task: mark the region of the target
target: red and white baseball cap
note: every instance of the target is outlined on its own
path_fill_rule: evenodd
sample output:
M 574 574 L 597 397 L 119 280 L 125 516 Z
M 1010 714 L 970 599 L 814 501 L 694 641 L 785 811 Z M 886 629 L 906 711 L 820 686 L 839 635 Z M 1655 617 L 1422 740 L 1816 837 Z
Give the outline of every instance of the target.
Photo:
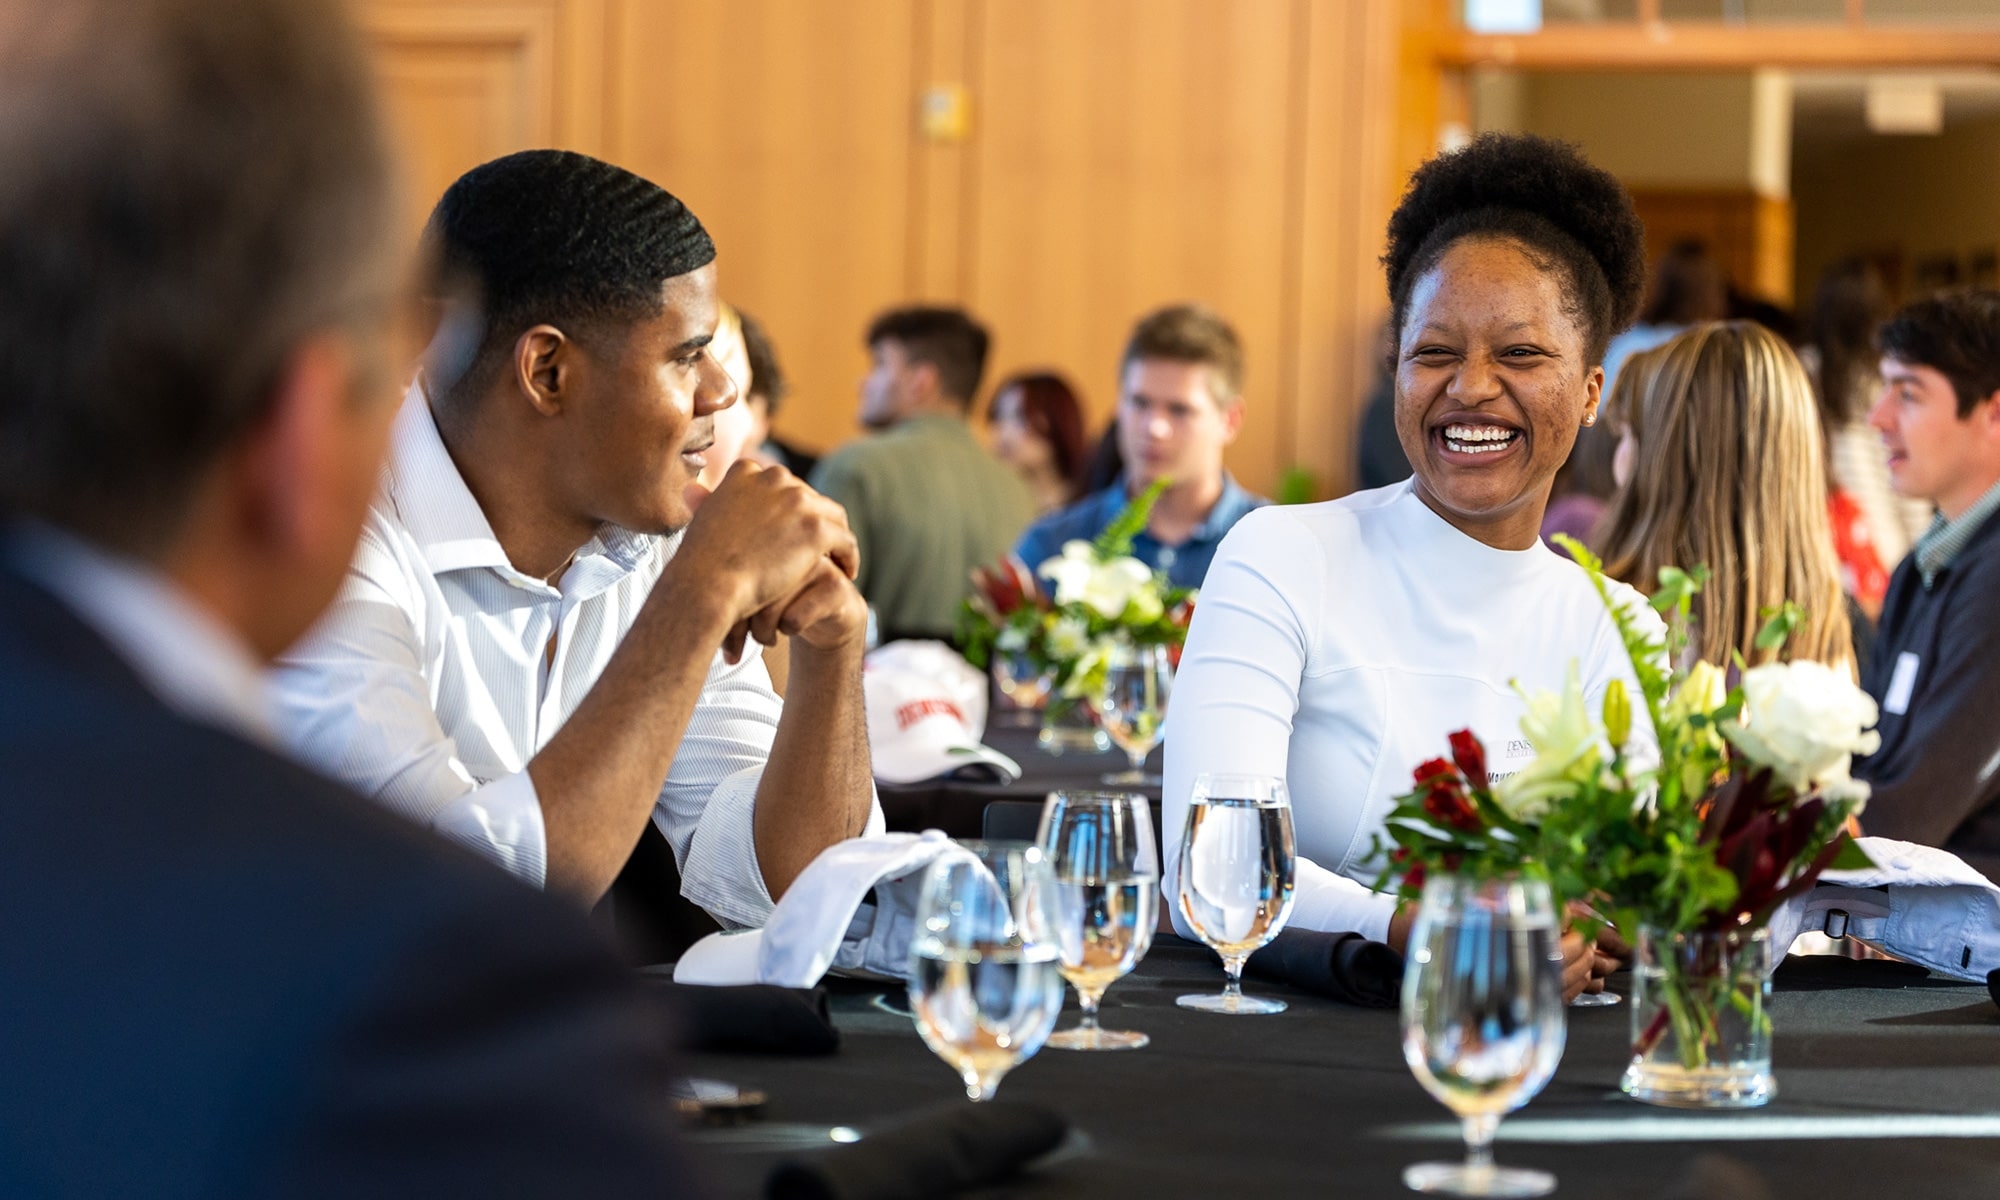
M 897 641 L 871 651 L 864 664 L 864 683 L 867 725 L 875 778 L 889 784 L 911 783 L 944 775 L 970 765 L 985 764 L 1009 782 L 1020 777 L 1021 767 L 1009 757 L 981 743 L 987 710 L 986 678 L 941 641 Z

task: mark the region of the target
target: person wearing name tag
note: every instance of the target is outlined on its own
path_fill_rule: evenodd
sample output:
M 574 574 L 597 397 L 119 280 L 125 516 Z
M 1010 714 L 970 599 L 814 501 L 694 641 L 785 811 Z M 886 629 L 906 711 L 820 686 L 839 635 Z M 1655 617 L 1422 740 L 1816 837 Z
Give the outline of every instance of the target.
M 1163 831 L 1177 840 L 1200 774 L 1283 777 L 1291 794 L 1298 867 L 1290 928 L 1355 933 L 1403 951 L 1415 912 L 1369 886 L 1386 866 L 1377 836 L 1414 766 L 1435 755 L 1453 729 L 1471 728 L 1491 749 L 1494 775 L 1520 770 L 1537 752 L 1520 731 L 1524 696 L 1574 678 L 1595 707 L 1614 679 L 1638 693 L 1617 631 L 1583 570 L 1539 539 L 1554 478 L 1582 428 L 1597 421 L 1606 345 L 1637 311 L 1644 281 L 1643 228 L 1620 183 L 1568 146 L 1529 135 L 1487 135 L 1420 168 L 1389 224 L 1386 263 L 1394 333 L 1395 423 L 1415 473 L 1410 481 L 1321 504 L 1263 508 L 1244 517 L 1224 540 L 1204 580 L 1167 715 Z M 1566 998 L 1600 987 L 1611 961 L 1574 932 L 1563 938 Z M 1162 894 L 1176 895 L 1180 844 L 1168 842 Z M 1655 631 L 1657 618 L 1627 585 L 1614 590 Z M 1651 743 L 1651 726 L 1635 719 L 1636 745 Z M 1177 932 L 1193 934 L 1185 913 L 1175 914 Z
M 1945 848 L 2000 882 L 2000 648 L 2000 624 L 1993 615 L 2000 588 L 2000 497 L 2000 291 L 1983 289 L 1933 295 L 1900 310 L 1878 333 L 1884 387 L 1868 419 L 1885 444 L 1891 481 L 1898 494 L 1934 503 L 1938 515 L 1892 575 L 1872 660 L 1861 682 L 1881 706 L 1881 749 L 1856 763 L 1854 773 L 1874 788 L 1863 824 L 1869 834 Z

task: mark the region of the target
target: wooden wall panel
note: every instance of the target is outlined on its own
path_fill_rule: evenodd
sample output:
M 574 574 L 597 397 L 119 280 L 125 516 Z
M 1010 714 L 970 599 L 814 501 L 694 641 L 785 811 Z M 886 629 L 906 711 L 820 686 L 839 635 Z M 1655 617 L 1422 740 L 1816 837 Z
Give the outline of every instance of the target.
M 1197 0 L 1014 0 L 981 5 L 979 151 L 965 297 L 996 330 L 995 373 L 1050 363 L 1071 374 L 1085 396 L 1094 427 L 1112 410 L 1121 346 L 1136 316 L 1170 301 L 1197 300 L 1212 305 L 1236 326 L 1245 343 L 1248 421 L 1230 457 L 1233 468 L 1253 486 L 1269 488 L 1282 461 L 1280 407 L 1288 159 L 1295 4 L 1218 5 Z
M 1689 239 L 1703 241 L 1736 286 L 1784 305 L 1793 300 L 1794 209 L 1791 200 L 1763 196 L 1746 189 L 1634 189 L 1634 204 L 1645 226 L 1648 262 L 1656 262 L 1676 242 Z
M 603 88 L 605 0 L 367 0 L 357 5 L 357 16 L 373 50 L 390 121 L 404 160 L 405 227 L 412 238 L 443 190 L 465 170 L 491 158 L 525 148 L 553 145 L 601 154 L 606 104 Z
M 779 423 L 780 431 L 809 445 L 829 446 L 854 435 L 856 386 L 867 362 L 860 338 L 871 315 L 909 296 L 917 0 L 847 0 L 827 4 L 777 0 L 622 0 L 614 15 L 612 37 L 619 94 L 611 132 L 611 157 L 683 197 L 717 238 L 722 294 L 767 325 L 794 386 Z
M 1399 58 L 1421 57 L 1401 33 L 1443 0 L 1089 0 L 353 0 L 373 43 L 411 178 L 408 226 L 414 232 L 444 186 L 470 165 L 521 147 L 550 144 L 602 155 L 656 180 L 688 201 L 717 237 L 723 293 L 769 326 L 795 385 L 780 431 L 809 445 L 827 447 L 852 437 L 865 322 L 882 308 L 916 300 L 964 303 L 995 330 L 994 372 L 1047 363 L 1073 376 L 1098 423 L 1112 411 L 1118 353 L 1134 318 L 1157 305 L 1190 298 L 1214 305 L 1246 338 L 1250 416 L 1230 464 L 1247 485 L 1269 492 L 1286 466 L 1308 466 L 1327 492 L 1346 485 L 1355 408 L 1367 382 L 1381 289 L 1374 258 L 1413 128 L 1434 124 L 1433 87 L 1399 87 Z M 919 97 L 930 87 L 959 88 L 970 104 L 969 136 L 932 141 L 919 130 Z
M 1310 471 L 1322 495 L 1342 495 L 1354 487 L 1355 448 L 1361 411 L 1383 363 L 1382 332 L 1387 312 L 1386 284 L 1379 263 L 1388 217 L 1410 171 L 1429 155 L 1411 136 L 1410 95 L 1398 89 L 1399 6 L 1392 0 L 1357 0 L 1347 4 L 1313 4 L 1303 38 L 1309 54 L 1301 111 L 1298 229 L 1289 241 L 1297 275 L 1290 387 L 1289 461 Z

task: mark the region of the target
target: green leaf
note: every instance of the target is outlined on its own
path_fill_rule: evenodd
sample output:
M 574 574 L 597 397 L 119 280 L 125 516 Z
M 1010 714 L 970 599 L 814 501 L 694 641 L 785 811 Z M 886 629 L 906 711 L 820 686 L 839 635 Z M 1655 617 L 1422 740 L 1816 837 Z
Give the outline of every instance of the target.
M 1120 513 L 1098 536 L 1093 544 L 1093 551 L 1101 562 L 1130 555 L 1135 537 L 1146 528 L 1152 510 L 1161 495 L 1172 484 L 1170 479 L 1163 477 L 1156 480 L 1142 493 L 1132 499 Z
M 1827 869 L 1841 871 L 1866 870 L 1876 865 L 1852 837 L 1843 837 L 1842 845 Z
M 1803 620 L 1804 612 L 1796 603 L 1787 600 L 1775 610 L 1767 609 L 1760 611 L 1760 617 L 1766 618 L 1756 635 L 1753 644 L 1760 651 L 1776 650 L 1785 643 Z

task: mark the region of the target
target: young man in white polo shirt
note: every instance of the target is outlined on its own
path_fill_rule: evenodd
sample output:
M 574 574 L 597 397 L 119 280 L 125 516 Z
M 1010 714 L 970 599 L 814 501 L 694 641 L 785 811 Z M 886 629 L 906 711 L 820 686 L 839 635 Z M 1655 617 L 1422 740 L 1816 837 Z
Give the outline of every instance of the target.
M 277 689 L 285 733 L 297 752 L 380 802 L 490 857 L 529 881 L 594 904 L 619 874 L 651 821 L 673 847 L 684 895 L 725 925 L 758 926 L 795 876 L 826 845 L 881 827 L 869 770 L 860 674 L 866 610 L 853 585 L 857 548 L 839 509 L 782 469 L 739 463 L 711 495 L 696 483 L 716 412 L 737 401 L 734 384 L 706 349 L 719 321 L 713 246 L 699 222 L 669 193 L 627 171 L 576 153 L 530 150 L 474 168 L 447 190 L 425 232 L 440 267 L 442 318 L 422 379 L 409 392 L 392 434 L 390 462 L 341 597 L 315 632 L 287 657 Z M 780 702 L 746 636 L 769 643 L 779 631 L 792 636 L 789 700 Z
M 1892 484 L 1899 493 L 1935 503 L 1938 517 L 1893 574 L 1864 686 L 1881 706 L 1881 748 L 1854 769 L 1874 790 L 1862 822 L 1867 833 L 1950 849 L 2000 883 L 2000 618 L 2000 404 L 2000 291 L 1977 290 L 1936 295 L 1900 310 L 1878 333 L 1884 388 L 1869 417 L 1887 446 Z

